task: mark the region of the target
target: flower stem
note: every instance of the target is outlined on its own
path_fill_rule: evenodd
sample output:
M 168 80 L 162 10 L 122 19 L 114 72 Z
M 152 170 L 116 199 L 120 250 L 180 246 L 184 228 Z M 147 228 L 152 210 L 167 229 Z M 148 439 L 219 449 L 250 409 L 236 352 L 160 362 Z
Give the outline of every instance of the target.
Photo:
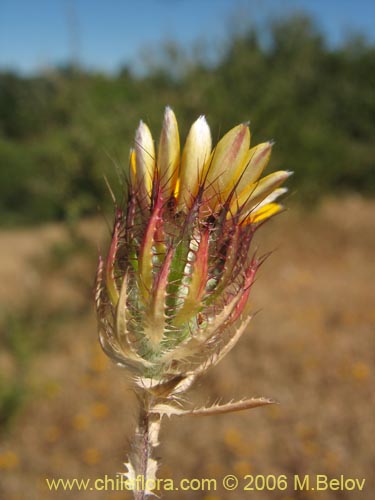
M 140 410 L 138 424 L 133 444 L 133 449 L 128 466 L 129 472 L 132 471 L 134 477 L 132 478 L 135 482 L 134 496 L 134 500 L 146 500 L 152 493 L 151 491 L 155 485 L 156 479 L 157 462 L 152 457 L 152 450 L 159 444 L 158 440 L 158 436 L 160 428 L 160 415 L 151 413 L 152 398 L 149 394 L 145 393 L 139 396 L 140 404 Z
M 139 475 L 143 478 L 141 490 L 135 490 L 134 494 L 135 500 L 143 500 L 146 498 L 145 489 L 145 484 L 147 480 L 147 474 L 148 464 L 151 454 L 151 450 L 149 432 L 150 417 L 148 412 L 148 408 L 144 407 L 140 407 L 140 412 L 138 425 L 137 432 L 138 435 L 136 439 L 139 443 L 138 451 L 139 455 Z

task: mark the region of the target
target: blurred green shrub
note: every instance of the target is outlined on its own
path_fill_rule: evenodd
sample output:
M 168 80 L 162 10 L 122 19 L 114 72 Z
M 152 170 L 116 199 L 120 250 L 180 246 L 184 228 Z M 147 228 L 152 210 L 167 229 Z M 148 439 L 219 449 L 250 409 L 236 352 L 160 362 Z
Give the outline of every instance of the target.
M 200 54 L 190 58 L 175 44 L 169 43 L 151 59 L 143 76 L 135 76 L 128 67 L 113 76 L 85 71 L 81 68 L 67 67 L 29 78 L 7 73 L 0 74 L 0 224 L 7 225 L 66 219 L 73 220 L 109 206 L 110 201 L 103 179 L 105 173 L 112 186 L 119 186 L 116 170 L 128 163 L 128 152 L 139 118 L 146 120 L 155 131 L 159 129 L 162 110 L 167 103 L 174 107 L 182 127 L 182 137 L 186 133 L 188 124 L 200 114 L 205 113 L 212 124 L 214 139 L 234 124 L 250 119 L 255 143 L 272 138 L 277 140 L 271 165 L 296 171 L 292 187 L 294 199 L 315 202 L 328 193 L 356 192 L 373 196 L 375 191 L 374 144 L 375 88 L 375 46 L 358 37 L 353 37 L 334 50 L 329 48 L 323 36 L 308 17 L 300 16 L 270 23 L 267 30 L 253 28 L 232 37 L 214 63 Z M 117 187 L 117 196 L 121 197 L 121 188 Z
M 11 426 L 26 400 L 34 393 L 36 389 L 30 376 L 32 372 L 36 373 L 34 364 L 41 352 L 52 349 L 56 338 L 55 334 L 57 326 L 78 313 L 69 309 L 48 309 L 33 299 L 17 311 L 1 311 L 0 324 L 0 343 L 1 347 L 0 378 L 0 433 Z
M 44 322 L 40 310 L 28 306 L 26 309 L 15 313 L 10 313 L 4 314 L 0 326 L 3 361 L 6 361 L 0 373 L 0 431 L 7 428 L 12 423 L 30 392 L 28 377 L 32 361 L 34 357 L 40 349 L 45 348 L 45 343 L 48 339 L 49 327 Z

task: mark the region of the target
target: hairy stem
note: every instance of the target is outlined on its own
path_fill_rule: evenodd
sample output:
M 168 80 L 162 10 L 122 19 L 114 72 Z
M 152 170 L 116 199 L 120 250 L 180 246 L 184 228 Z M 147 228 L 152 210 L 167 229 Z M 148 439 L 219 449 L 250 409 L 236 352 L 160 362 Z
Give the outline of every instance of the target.
M 156 482 L 157 461 L 152 456 L 153 448 L 159 445 L 158 437 L 160 426 L 160 414 L 154 414 L 150 411 L 152 406 L 152 398 L 148 393 L 143 393 L 139 396 L 140 406 L 139 418 L 131 454 L 129 458 L 128 469 L 128 478 L 134 481 L 135 486 L 133 491 L 135 500 L 146 500 L 151 494 Z
M 138 436 L 136 437 L 139 457 L 139 468 L 137 476 L 140 475 L 144 479 L 140 489 L 134 491 L 134 496 L 135 500 L 142 500 L 146 499 L 145 484 L 148 478 L 148 473 L 147 475 L 149 461 L 151 457 L 151 448 L 149 430 L 150 432 L 150 415 L 147 407 L 142 407 L 141 406 L 137 431 Z

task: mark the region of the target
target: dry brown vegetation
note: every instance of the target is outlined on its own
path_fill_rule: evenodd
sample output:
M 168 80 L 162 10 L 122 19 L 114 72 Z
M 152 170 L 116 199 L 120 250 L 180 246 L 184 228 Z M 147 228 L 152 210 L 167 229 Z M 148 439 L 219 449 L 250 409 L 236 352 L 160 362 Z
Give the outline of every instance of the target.
M 293 492 L 291 488 L 282 492 L 225 492 L 220 486 L 216 492 L 164 493 L 163 498 L 218 500 L 254 498 L 289 500 L 318 498 L 322 500 L 373 498 L 374 414 L 373 389 L 374 331 L 375 234 L 373 230 L 375 203 L 357 198 L 343 200 L 327 200 L 314 212 L 293 209 L 267 224 L 257 235 L 260 251 L 276 250 L 261 269 L 252 293 L 253 309 L 259 311 L 241 342 L 222 363 L 200 380 L 190 398 L 198 404 L 247 396 L 267 396 L 276 398 L 282 404 L 226 416 L 176 418 L 163 422 L 159 452 L 162 459 L 160 477 L 177 479 L 210 477 L 219 479 L 229 473 L 242 477 L 248 474 L 286 474 L 289 479 L 295 474 L 325 474 L 331 477 L 367 478 L 364 492 Z M 73 498 L 114 500 L 132 497 L 124 492 L 48 492 L 44 478 L 95 478 L 121 471 L 135 423 L 135 402 L 128 385 L 125 372 L 107 361 L 96 340 L 96 324 L 90 294 L 95 268 L 96 246 L 105 240 L 106 224 L 97 220 L 84 223 L 74 233 L 57 226 L 0 232 L 0 289 L 2 337 L 1 369 L 11 397 L 12 383 L 25 394 L 3 418 L 0 448 L 0 497 L 9 500 L 34 500 Z

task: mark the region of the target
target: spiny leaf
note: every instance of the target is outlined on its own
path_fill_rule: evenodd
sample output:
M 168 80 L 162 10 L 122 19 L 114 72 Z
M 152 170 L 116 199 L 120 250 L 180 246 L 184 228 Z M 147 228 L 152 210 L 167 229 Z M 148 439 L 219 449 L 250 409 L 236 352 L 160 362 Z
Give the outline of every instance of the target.
M 260 398 L 255 398 L 245 399 L 235 402 L 229 402 L 225 404 L 215 404 L 209 407 L 203 407 L 190 410 L 184 410 L 168 404 L 158 404 L 151 408 L 150 412 L 170 417 L 174 415 L 179 416 L 208 416 L 228 413 L 238 411 L 246 410 L 271 404 L 278 404 L 277 401 L 267 398 L 262 397 Z
M 149 219 L 140 250 L 139 261 L 139 284 L 144 299 L 146 302 L 152 287 L 153 279 L 153 270 L 154 266 L 153 261 L 153 247 L 155 247 L 156 242 L 155 235 L 157 230 L 158 224 L 160 224 L 162 209 L 162 201 L 161 196 L 158 196 L 155 206 Z
M 189 277 L 188 291 L 187 295 L 184 299 L 183 305 L 176 315 L 173 321 L 173 325 L 179 325 L 187 321 L 196 314 L 201 306 L 201 300 L 205 292 L 206 288 L 208 268 L 209 235 L 209 231 L 205 230 L 201 235 L 198 248 L 195 254 L 195 261 L 191 263 L 192 269 L 191 273 Z
M 171 247 L 168 251 L 159 273 L 155 277 L 152 291 L 150 295 L 149 315 L 147 315 L 147 322 L 145 326 L 144 333 L 151 343 L 154 348 L 158 348 L 165 334 L 166 326 L 166 317 L 165 313 L 166 301 L 166 293 L 171 263 L 173 255 L 173 248 Z
M 122 221 L 122 214 L 121 210 L 117 209 L 116 214 L 115 222 L 113 230 L 111 243 L 106 263 L 106 284 L 109 298 L 113 306 L 116 306 L 118 301 L 119 295 L 116 283 L 115 274 L 115 269 L 116 257 L 119 244 L 120 236 L 120 232 Z
M 124 276 L 116 311 L 116 316 L 115 335 L 118 342 L 121 347 L 122 354 L 127 358 L 141 363 L 145 366 L 151 366 L 151 363 L 145 360 L 138 355 L 135 350 L 131 348 L 130 333 L 128 329 L 128 315 L 129 313 L 127 304 L 128 290 L 128 276 L 127 272 Z

